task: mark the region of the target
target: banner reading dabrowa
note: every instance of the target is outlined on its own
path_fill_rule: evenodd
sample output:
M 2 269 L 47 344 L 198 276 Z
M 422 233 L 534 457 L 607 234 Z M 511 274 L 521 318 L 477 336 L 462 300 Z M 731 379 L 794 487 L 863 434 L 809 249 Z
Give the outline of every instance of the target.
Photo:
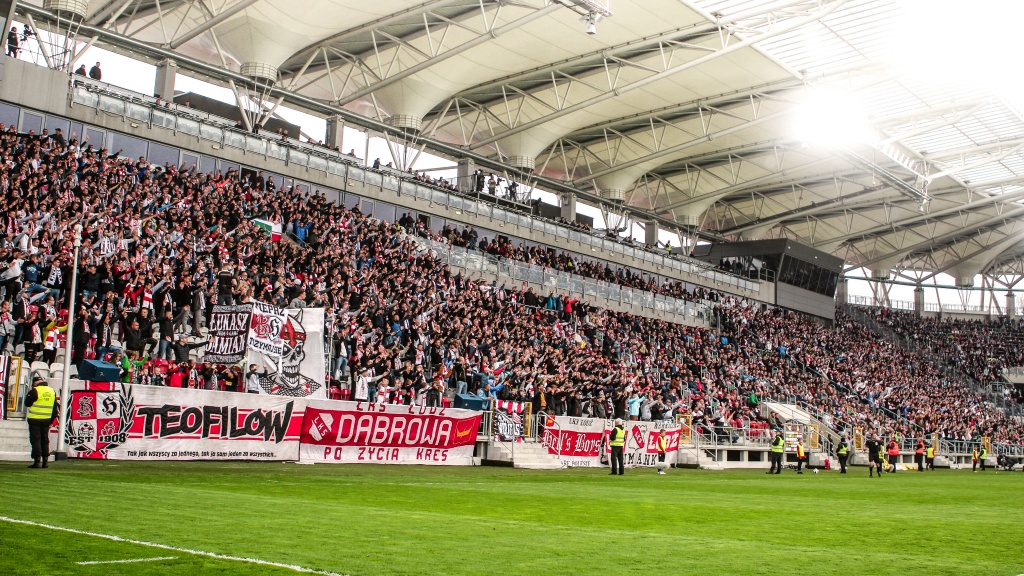
M 557 455 L 565 467 L 603 467 L 609 465 L 608 459 L 611 449 L 607 442 L 615 421 L 592 418 L 558 416 L 547 418 L 542 439 L 550 454 Z M 659 430 L 664 430 L 666 442 L 666 463 L 675 464 L 680 435 L 680 426 L 674 422 L 629 422 L 623 423 L 626 436 L 623 456 L 625 467 L 654 467 L 658 461 L 657 438 Z
M 232 305 L 215 305 L 212 309 L 209 325 L 209 338 L 206 344 L 203 362 L 208 363 L 233 364 L 237 363 L 246 357 L 250 317 L 252 313 L 252 304 Z
M 141 385 L 116 384 L 111 391 L 79 390 L 72 391 L 66 414 L 68 422 L 65 437 L 69 457 L 83 458 L 146 460 L 236 460 L 293 461 L 298 459 L 300 429 L 303 418 L 304 401 L 286 398 L 223 392 L 169 388 Z
M 344 463 L 383 463 L 449 465 L 471 465 L 473 453 L 482 413 L 469 410 L 415 406 L 317 400 L 307 400 L 301 435 L 300 457 L 301 461 Z

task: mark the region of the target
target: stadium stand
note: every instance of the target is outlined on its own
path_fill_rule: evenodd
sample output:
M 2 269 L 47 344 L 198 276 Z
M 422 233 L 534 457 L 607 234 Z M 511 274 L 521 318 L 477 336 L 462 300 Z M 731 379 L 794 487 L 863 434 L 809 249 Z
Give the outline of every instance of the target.
M 125 377 L 143 383 L 239 390 L 243 375 L 239 369 L 201 364 L 182 335 L 200 336 L 211 303 L 257 299 L 290 306 L 323 306 L 332 311 L 336 352 L 332 383 L 337 395 L 373 398 L 383 401 L 437 405 L 462 388 L 486 397 L 533 402 L 538 409 L 565 415 L 602 414 L 650 420 L 688 414 L 699 427 L 715 429 L 767 429 L 768 417 L 760 408 L 765 398 L 788 399 L 810 406 L 832 427 L 938 432 L 943 438 L 970 439 L 985 436 L 1012 443 L 1021 441 L 1020 425 L 988 407 L 967 388 L 941 381 L 936 371 L 911 353 L 884 343 L 859 326 L 840 320 L 833 329 L 791 313 L 703 289 L 675 293 L 714 303 L 715 328 L 688 326 L 595 308 L 570 296 L 522 291 L 465 276 L 442 264 L 423 240 L 444 241 L 447 235 L 405 229 L 297 189 L 270 190 L 265 181 L 233 171 L 203 174 L 193 167 L 153 166 L 143 158 L 124 158 L 79 142 L 75 135 L 19 133 L 11 126 L 0 137 L 5 242 L 0 254 L 7 270 L 0 277 L 0 294 L 12 303 L 13 339 L 30 361 L 45 352 L 51 328 L 62 326 L 60 313 L 70 288 L 72 225 L 81 222 L 85 229 L 76 331 L 73 359 L 78 362 L 94 348 L 105 354 L 118 339 L 135 362 L 124 363 Z M 286 225 L 295 238 L 274 243 L 252 218 Z M 539 257 L 499 244 L 487 243 L 500 256 Z M 544 261 L 575 268 L 594 268 L 555 254 Z M 177 346 L 159 345 L 168 336 Z

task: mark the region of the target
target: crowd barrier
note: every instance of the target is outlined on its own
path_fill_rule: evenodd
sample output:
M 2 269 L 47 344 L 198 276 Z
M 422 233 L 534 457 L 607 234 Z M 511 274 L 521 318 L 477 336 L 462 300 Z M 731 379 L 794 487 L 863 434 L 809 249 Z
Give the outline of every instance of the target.
M 482 413 L 463 409 L 293 398 L 261 394 L 248 394 L 123 384 L 89 384 L 79 381 L 73 386 L 67 408 L 66 451 L 70 458 L 126 460 L 229 460 L 303 462 L 427 464 L 436 465 L 471 465 Z

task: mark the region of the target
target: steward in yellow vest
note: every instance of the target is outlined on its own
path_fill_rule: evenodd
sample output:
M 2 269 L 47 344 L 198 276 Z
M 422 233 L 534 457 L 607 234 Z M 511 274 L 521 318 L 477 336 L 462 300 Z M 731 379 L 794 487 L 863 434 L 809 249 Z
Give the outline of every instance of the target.
M 846 468 L 849 455 L 849 445 L 845 436 L 841 438 L 840 443 L 836 451 L 837 456 L 840 464 L 841 474 L 846 474 L 847 472 Z
M 609 435 L 609 445 L 611 448 L 611 475 L 624 475 L 624 456 L 623 452 L 626 438 L 626 434 L 623 427 L 623 423 L 621 419 L 616 419 L 615 424 Z
M 803 474 L 802 468 L 807 459 L 807 455 L 803 443 L 802 436 L 798 436 L 796 449 L 797 461 L 797 468 L 796 470 L 798 474 Z
M 782 431 L 777 431 L 776 435 L 772 442 L 769 455 L 770 457 L 770 470 L 766 473 L 771 474 L 781 474 L 783 457 L 785 446 L 785 442 Z
M 927 446 L 926 453 L 926 467 L 930 470 L 934 471 L 934 461 L 936 450 L 934 446 Z
M 667 451 L 667 442 L 664 430 L 659 430 L 656 442 L 656 448 L 658 456 L 658 461 L 657 466 L 659 475 L 664 475 L 668 465 L 666 461 Z
M 48 468 L 49 446 L 49 429 L 58 412 L 55 391 L 47 385 L 42 377 L 37 376 L 33 379 L 32 388 L 26 396 L 25 404 L 28 409 L 28 415 L 29 433 L 33 463 L 29 468 Z

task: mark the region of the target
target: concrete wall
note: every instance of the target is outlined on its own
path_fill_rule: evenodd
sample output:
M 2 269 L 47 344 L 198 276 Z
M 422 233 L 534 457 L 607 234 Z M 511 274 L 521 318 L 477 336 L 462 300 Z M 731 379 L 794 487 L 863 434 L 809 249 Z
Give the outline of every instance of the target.
M 831 320 L 835 320 L 835 309 L 834 298 L 780 282 L 776 287 L 776 304 L 781 307 L 797 310 L 811 314 Z

